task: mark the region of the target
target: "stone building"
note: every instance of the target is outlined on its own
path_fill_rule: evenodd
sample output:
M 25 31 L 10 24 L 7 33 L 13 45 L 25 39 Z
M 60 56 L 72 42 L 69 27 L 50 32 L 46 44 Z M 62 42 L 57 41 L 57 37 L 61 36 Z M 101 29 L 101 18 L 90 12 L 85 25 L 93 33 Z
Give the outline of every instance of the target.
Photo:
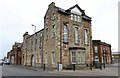
M 95 64 L 95 62 L 99 62 L 103 64 L 105 63 L 106 64 L 111 64 L 112 62 L 112 58 L 111 49 L 111 45 L 104 42 L 101 42 L 101 40 L 95 40 L 91 41 L 93 42 L 93 54 L 94 60 L 93 60 Z
M 91 18 L 85 14 L 85 11 L 80 8 L 77 4 L 74 6 L 66 10 L 63 9 L 56 6 L 54 2 L 52 2 L 48 7 L 47 11 L 44 17 L 44 29 L 41 30 L 32 35 L 29 35 L 27 31 L 23 36 L 23 61 L 24 65 L 37 66 L 43 66 L 44 63 L 46 66 L 47 67 L 57 68 L 58 62 L 60 65 L 61 63 L 64 68 L 72 64 L 76 64 L 77 67 L 81 66 L 90 65 L 90 62 L 91 64 L 93 59 L 92 42 L 92 37 L 91 22 Z M 42 32 L 42 36 L 41 34 Z M 41 49 L 40 47 L 41 45 Z

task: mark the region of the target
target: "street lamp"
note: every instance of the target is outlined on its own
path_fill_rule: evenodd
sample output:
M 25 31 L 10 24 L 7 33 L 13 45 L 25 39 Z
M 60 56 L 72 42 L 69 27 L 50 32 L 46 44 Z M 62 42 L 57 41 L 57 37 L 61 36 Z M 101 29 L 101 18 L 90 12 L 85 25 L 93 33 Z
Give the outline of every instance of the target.
M 36 26 L 32 24 L 30 25 L 33 26 L 34 26 L 34 50 L 32 59 L 32 61 L 34 56 L 35 58 L 35 39 L 36 35 L 35 37 L 36 30 Z M 33 60 L 32 62 L 34 62 Z

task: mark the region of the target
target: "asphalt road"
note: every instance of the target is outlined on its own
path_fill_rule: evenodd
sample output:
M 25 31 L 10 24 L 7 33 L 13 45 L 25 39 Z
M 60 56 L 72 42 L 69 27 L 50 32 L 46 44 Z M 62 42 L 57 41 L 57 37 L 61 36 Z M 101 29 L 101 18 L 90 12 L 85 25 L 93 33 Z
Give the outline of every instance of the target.
M 2 68 L 2 76 L 118 76 L 118 66 L 116 65 L 107 65 L 106 69 L 101 70 L 97 69 L 92 70 L 94 71 L 86 70 L 76 70 L 75 72 L 71 70 L 71 71 L 66 70 L 62 71 L 57 72 L 59 71 L 44 71 L 46 72 L 42 71 L 38 71 L 30 70 L 25 68 L 9 65 L 4 65 Z

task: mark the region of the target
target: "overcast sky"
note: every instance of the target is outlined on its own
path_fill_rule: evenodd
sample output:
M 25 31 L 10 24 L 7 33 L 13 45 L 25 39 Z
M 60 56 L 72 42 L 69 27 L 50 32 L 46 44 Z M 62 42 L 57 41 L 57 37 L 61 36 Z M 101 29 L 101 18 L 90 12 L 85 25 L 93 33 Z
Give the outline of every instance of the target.
M 55 5 L 61 8 L 66 9 L 67 9 L 77 4 L 81 7 L 81 9 L 85 10 L 85 12 L 88 16 L 92 17 L 92 39 L 94 40 L 98 40 L 98 39 L 104 42 L 111 44 L 113 50 L 117 52 L 118 50 L 118 1 L 120 0 L 0 0 L 0 58 L 2 58 L 8 54 L 6 53 L 12 49 L 12 45 L 16 42 L 22 42 L 23 40 L 23 34 L 27 31 L 30 33 L 28 34 L 33 34 L 34 32 L 34 28 L 30 25 L 33 24 L 37 26 L 37 28 L 36 30 L 38 31 L 43 28 L 44 28 L 44 16 L 48 7 L 48 6 L 51 2 L 55 2 Z

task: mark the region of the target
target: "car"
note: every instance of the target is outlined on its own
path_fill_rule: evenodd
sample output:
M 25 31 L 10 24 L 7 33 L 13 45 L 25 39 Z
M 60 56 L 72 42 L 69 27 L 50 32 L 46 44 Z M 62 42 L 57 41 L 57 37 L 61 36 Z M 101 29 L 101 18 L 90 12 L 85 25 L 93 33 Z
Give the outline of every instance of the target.
M 3 65 L 4 63 L 4 61 L 0 61 L 0 65 Z

